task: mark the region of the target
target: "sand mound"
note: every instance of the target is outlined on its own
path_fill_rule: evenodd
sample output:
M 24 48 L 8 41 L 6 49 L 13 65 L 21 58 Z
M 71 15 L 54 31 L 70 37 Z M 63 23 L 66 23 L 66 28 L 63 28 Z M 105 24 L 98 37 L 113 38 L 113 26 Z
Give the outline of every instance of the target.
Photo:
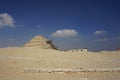
M 43 49 L 57 49 L 52 43 L 52 41 L 48 40 L 44 37 L 40 35 L 39 35 L 37 36 L 36 36 L 27 43 L 26 42 L 25 47 L 35 47 Z

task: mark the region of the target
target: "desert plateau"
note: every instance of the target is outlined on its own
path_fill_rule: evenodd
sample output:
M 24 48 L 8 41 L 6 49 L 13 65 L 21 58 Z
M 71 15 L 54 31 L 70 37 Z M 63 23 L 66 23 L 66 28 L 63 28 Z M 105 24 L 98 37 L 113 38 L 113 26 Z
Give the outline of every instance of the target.
M 54 45 L 50 46 L 50 43 L 45 43 L 46 39 L 41 36 L 37 36 L 28 42 L 25 46 L 21 47 L 14 47 L 0 48 L 0 80 L 119 80 L 120 78 L 120 51 L 103 51 L 99 52 L 81 51 L 62 51 L 55 49 L 57 48 L 52 48 L 53 46 Z M 42 46 L 40 45 L 41 43 L 42 45 Z M 32 46 L 27 46 L 30 45 Z

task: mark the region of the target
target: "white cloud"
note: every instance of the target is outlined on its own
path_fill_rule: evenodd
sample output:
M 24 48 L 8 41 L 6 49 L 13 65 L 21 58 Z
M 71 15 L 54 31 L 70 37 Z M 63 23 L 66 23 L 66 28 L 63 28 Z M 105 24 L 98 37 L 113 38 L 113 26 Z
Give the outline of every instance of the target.
M 64 29 L 62 30 L 58 30 L 50 35 L 53 37 L 64 38 L 74 37 L 77 36 L 77 31 L 76 31 L 73 29 Z
M 5 13 L 1 14 L 0 15 L 0 27 L 6 27 L 4 26 L 14 27 L 15 25 L 14 24 L 14 20 L 9 14 Z
M 102 30 L 96 30 L 94 33 L 94 35 L 102 35 L 106 33 L 106 31 Z

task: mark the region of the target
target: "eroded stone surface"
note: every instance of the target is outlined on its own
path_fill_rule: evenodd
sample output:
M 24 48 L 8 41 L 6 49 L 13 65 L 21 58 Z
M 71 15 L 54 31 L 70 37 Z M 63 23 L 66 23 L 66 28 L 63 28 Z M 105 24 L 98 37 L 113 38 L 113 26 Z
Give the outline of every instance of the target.
M 36 36 L 27 43 L 26 42 L 25 47 L 35 47 L 45 49 L 58 49 L 51 43 L 53 42 L 40 35 L 39 35 L 37 36 Z

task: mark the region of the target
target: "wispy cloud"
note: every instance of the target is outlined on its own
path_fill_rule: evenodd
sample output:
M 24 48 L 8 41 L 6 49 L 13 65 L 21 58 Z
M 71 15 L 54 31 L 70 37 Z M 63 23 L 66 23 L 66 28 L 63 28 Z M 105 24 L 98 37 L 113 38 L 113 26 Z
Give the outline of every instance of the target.
M 12 16 L 10 16 L 10 15 L 6 13 L 2 13 L 1 15 L 0 13 L 0 28 L 3 27 L 7 26 L 10 27 L 14 27 L 15 26 L 14 22 L 14 18 L 13 20 Z
M 53 37 L 61 38 L 65 38 L 74 37 L 78 35 L 76 30 L 72 29 L 64 29 L 62 30 L 58 30 L 50 35 Z
M 106 31 L 102 30 L 96 30 L 94 33 L 94 35 L 102 35 L 106 33 Z
M 103 42 L 107 42 L 109 40 L 106 38 L 102 38 L 100 39 L 96 39 L 93 41 Z
M 10 38 L 9 41 L 15 41 L 15 39 L 14 38 Z
M 39 28 L 42 26 L 38 25 L 35 27 Z
M 120 36 L 116 38 L 116 40 L 120 40 Z

